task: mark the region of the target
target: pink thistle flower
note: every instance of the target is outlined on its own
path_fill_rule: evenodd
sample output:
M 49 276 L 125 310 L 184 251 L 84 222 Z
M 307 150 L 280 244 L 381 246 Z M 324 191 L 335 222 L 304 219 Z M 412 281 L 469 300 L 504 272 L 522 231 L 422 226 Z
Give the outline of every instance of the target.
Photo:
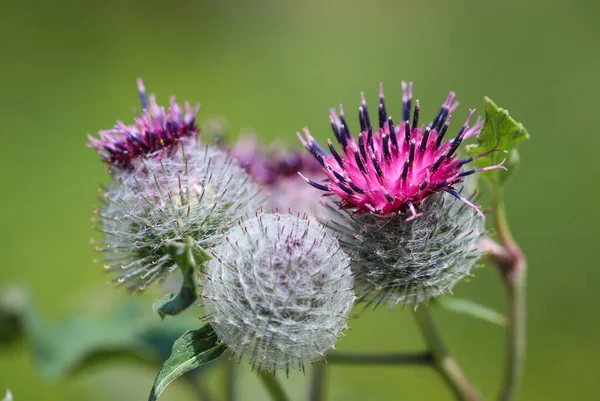
M 321 172 L 321 165 L 312 157 L 302 152 L 295 151 L 291 152 L 287 152 L 275 146 L 271 146 L 267 148 L 263 147 L 255 136 L 246 136 L 239 139 L 229 151 L 231 157 L 235 160 L 259 183 L 266 186 L 272 186 L 277 185 L 280 181 L 290 179 L 299 180 L 297 173 L 299 172 L 316 173 Z
M 387 217 L 409 212 L 408 221 L 420 216 L 417 211 L 422 201 L 434 193 L 444 191 L 459 199 L 482 215 L 481 209 L 459 194 L 453 187 L 463 181 L 466 176 L 482 171 L 499 168 L 507 169 L 501 164 L 473 170 L 464 171 L 462 166 L 485 154 L 461 160 L 455 153 L 465 139 L 479 134 L 483 124 L 480 118 L 471 126 L 475 110 L 471 110 L 466 121 L 455 138 L 445 140 L 452 113 L 459 105 L 455 100 L 455 94 L 451 91 L 433 121 L 427 125 L 419 125 L 420 104 L 416 101 L 411 121 L 413 83 L 402 82 L 403 102 L 402 120 L 398 126 L 393 125 L 392 117 L 387 115 L 382 84 L 380 84 L 379 123 L 378 131 L 373 129 L 363 92 L 359 110 L 360 132 L 357 139 L 350 132 L 341 105 L 338 113 L 331 109 L 330 118 L 331 126 L 344 155 L 338 153 L 332 142 L 328 140 L 329 153 L 310 135 L 309 129 L 304 129 L 304 137 L 298 132 L 299 138 L 306 148 L 322 166 L 328 178 L 329 183 L 317 183 L 300 174 L 310 185 L 328 193 L 337 195 L 342 199 L 336 202 L 341 209 L 352 209 L 356 215 L 369 212 L 380 217 Z
M 171 97 L 168 112 L 164 107 L 157 104 L 155 95 L 151 94 L 148 100 L 142 80 L 138 78 L 137 82 L 142 108 L 142 115 L 135 117 L 133 125 L 127 125 L 119 120 L 112 129 L 99 131 L 99 140 L 88 134 L 89 146 L 95 150 L 109 164 L 116 167 L 126 169 L 130 167 L 133 160 L 137 158 L 156 154 L 160 151 L 172 151 L 178 147 L 172 145 L 177 143 L 184 138 L 197 136 L 199 132 L 196 122 L 196 116 L 200 107 L 198 102 L 193 110 L 187 100 L 183 108 L 175 101 L 175 97 Z
M 241 167 L 260 184 L 267 196 L 266 207 L 284 213 L 295 213 L 306 214 L 311 217 L 315 217 L 319 212 L 321 205 L 314 202 L 314 193 L 310 191 L 297 191 L 303 183 L 297 173 L 300 172 L 311 175 L 326 178 L 322 172 L 322 166 L 311 156 L 303 152 L 294 151 L 288 152 L 275 145 L 267 147 L 262 146 L 255 136 L 246 136 L 241 138 L 228 150 L 231 157 L 238 162 Z

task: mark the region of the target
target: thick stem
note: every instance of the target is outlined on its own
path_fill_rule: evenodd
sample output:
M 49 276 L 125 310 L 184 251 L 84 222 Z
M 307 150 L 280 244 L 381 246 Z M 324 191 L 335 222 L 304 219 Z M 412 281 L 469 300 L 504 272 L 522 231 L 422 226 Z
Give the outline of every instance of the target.
M 328 354 L 327 358 L 327 362 L 333 364 L 353 364 L 376 365 L 433 365 L 433 355 L 429 352 L 395 353 L 377 353 L 373 354 L 359 353 L 345 353 L 337 352 Z
M 477 389 L 472 385 L 455 360 L 447 350 L 435 325 L 430 314 L 427 306 L 421 305 L 415 312 L 415 316 L 427 346 L 433 358 L 433 365 L 443 378 L 454 394 L 457 399 L 463 401 L 481 401 L 482 398 Z
M 197 401 L 213 401 L 214 399 L 209 393 L 205 386 L 204 381 L 200 378 L 194 375 L 187 374 L 183 376 L 193 389 L 195 396 Z
M 507 342 L 507 358 L 504 383 L 502 387 L 502 392 L 499 398 L 500 401 L 511 401 L 515 399 L 519 383 L 523 374 L 526 345 L 526 275 L 527 263 L 521 250 L 513 238 L 509 228 L 504 205 L 501 196 L 496 196 L 494 200 L 495 226 L 500 240 L 505 250 L 504 257 L 493 257 L 499 267 L 507 288 L 509 308 L 509 328 Z
M 263 373 L 259 374 L 260 379 L 261 378 L 264 385 L 272 400 L 275 401 L 289 401 L 289 400 L 284 391 L 281 385 L 277 380 L 273 374 L 267 373 Z
M 232 360 L 225 360 L 224 372 L 225 388 L 225 401 L 235 401 L 236 397 L 235 388 L 236 377 L 236 373 L 237 364 Z
M 519 383 L 523 374 L 526 345 L 526 316 L 525 283 L 525 269 L 523 264 L 519 274 L 512 274 L 513 280 L 506 280 L 509 303 L 509 320 L 510 324 L 507 339 L 507 357 L 504 383 L 499 400 L 504 401 L 510 401 L 515 399 Z
M 325 399 L 325 384 L 326 374 L 325 365 L 322 363 L 315 363 L 312 370 L 310 384 L 309 397 L 309 401 L 321 401 Z

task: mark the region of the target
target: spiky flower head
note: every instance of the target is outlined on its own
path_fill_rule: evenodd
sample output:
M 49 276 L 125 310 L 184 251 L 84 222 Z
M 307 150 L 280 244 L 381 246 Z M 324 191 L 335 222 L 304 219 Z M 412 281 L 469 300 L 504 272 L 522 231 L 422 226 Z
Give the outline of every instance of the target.
M 174 145 L 183 139 L 197 136 L 199 132 L 196 122 L 196 116 L 200 107 L 198 102 L 193 110 L 187 100 L 183 108 L 175 101 L 175 97 L 171 96 L 169 109 L 158 105 L 154 94 L 150 94 L 148 102 L 145 88 L 142 80 L 138 79 L 138 89 L 142 107 L 142 115 L 135 117 L 133 125 L 127 125 L 119 120 L 112 129 L 99 131 L 99 140 L 88 134 L 89 146 L 95 150 L 108 163 L 114 167 L 124 169 L 131 167 L 135 160 L 154 154 L 160 158 L 164 151 L 174 151 L 178 148 Z
M 272 372 L 279 369 L 303 369 L 305 364 L 321 359 L 327 351 L 332 348 L 346 327 L 347 318 L 355 299 L 349 258 L 341 249 L 336 239 L 328 233 L 324 227 L 291 215 L 258 213 L 255 217 L 242 221 L 228 232 L 226 240 L 214 249 L 214 258 L 208 263 L 203 293 L 208 321 L 212 324 L 221 341 L 231 348 L 235 354 L 247 359 L 254 367 Z
M 394 124 L 386 109 L 382 84 L 380 88 L 379 117 L 378 128 L 373 129 L 364 96 L 361 92 L 362 102 L 359 110 L 360 132 L 357 139 L 351 134 L 341 105 L 339 114 L 332 110 L 330 116 L 331 127 L 344 154 L 339 154 L 332 142 L 328 141 L 329 152 L 316 142 L 306 128 L 304 137 L 298 135 L 303 144 L 322 166 L 329 179 L 330 183 L 318 183 L 303 176 L 305 180 L 315 187 L 339 197 L 338 205 L 344 209 L 350 209 L 359 214 L 368 212 L 381 217 L 388 217 L 410 211 L 409 220 L 419 216 L 418 210 L 424 199 L 443 190 L 464 202 L 481 214 L 480 210 L 456 191 L 455 186 L 463 181 L 464 177 L 480 171 L 503 167 L 502 164 L 469 171 L 463 170 L 463 166 L 475 158 L 459 159 L 456 153 L 462 141 L 479 133 L 483 124 L 480 118 L 471 126 L 474 110 L 470 110 L 469 116 L 454 139 L 445 139 L 450 122 L 451 114 L 458 106 L 454 93 L 450 93 L 434 119 L 428 125 L 419 125 L 420 107 L 418 99 L 412 111 L 412 83 L 403 83 L 403 109 L 402 120 L 398 126 Z
M 353 270 L 356 274 L 356 282 L 357 292 L 361 300 L 376 305 L 387 303 L 391 306 L 398 304 L 419 304 L 439 295 L 450 292 L 457 282 L 470 275 L 474 265 L 482 255 L 477 243 L 483 233 L 483 219 L 474 216 L 473 210 L 455 197 L 445 193 L 438 193 L 427 198 L 421 205 L 421 217 L 414 219 L 406 219 L 406 215 L 398 215 L 387 218 L 381 218 L 370 213 L 354 214 L 347 210 L 339 210 L 333 205 L 331 209 L 329 227 L 339 235 L 343 249 L 350 253 L 353 259 Z
M 169 245 L 174 241 L 182 241 L 190 237 L 205 249 L 214 246 L 224 227 L 247 213 L 254 213 L 260 206 L 259 189 L 244 170 L 221 149 L 203 144 L 198 138 L 191 111 L 182 117 L 179 106 L 172 102 L 170 112 L 166 115 L 163 108 L 156 105 L 154 97 L 150 97 L 150 112 L 146 107 L 144 91 L 140 81 L 140 88 L 145 117 L 136 119 L 136 127 L 119 126 L 113 133 L 101 135 L 104 143 L 101 154 L 106 150 L 114 179 L 102 193 L 103 206 L 95 211 L 99 230 L 105 234 L 104 240 L 98 242 L 97 250 L 105 253 L 101 261 L 108 272 L 114 274 L 115 281 L 133 291 L 140 291 L 156 280 L 163 279 L 177 267 L 169 251 Z M 144 143 L 149 147 L 135 147 Z M 99 142 L 91 142 L 95 148 Z

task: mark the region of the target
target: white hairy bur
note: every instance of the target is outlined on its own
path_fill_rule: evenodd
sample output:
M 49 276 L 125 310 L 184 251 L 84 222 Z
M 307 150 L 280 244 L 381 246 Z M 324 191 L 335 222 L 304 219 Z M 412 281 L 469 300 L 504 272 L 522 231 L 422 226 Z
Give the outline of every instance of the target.
M 223 151 L 203 144 L 195 138 L 189 138 L 182 141 L 180 150 L 161 154 L 154 154 L 135 160 L 130 169 L 112 171 L 115 179 L 104 192 L 104 207 L 96 212 L 106 238 L 97 249 L 105 254 L 101 261 L 107 270 L 116 276 L 115 280 L 133 291 L 140 291 L 157 279 L 163 279 L 177 267 L 165 246 L 171 241 L 182 240 L 189 236 L 205 249 L 214 246 L 225 226 L 246 214 L 255 212 L 260 206 L 259 189 L 242 168 Z
M 332 207 L 327 215 L 329 228 L 339 236 L 343 249 L 352 255 L 358 296 L 363 301 L 377 305 L 385 302 L 392 306 L 396 304 L 420 304 L 442 294 L 450 292 L 456 283 L 470 274 L 471 270 L 482 254 L 476 245 L 484 230 L 484 221 L 462 202 L 451 196 L 444 194 L 430 196 L 421 206 L 421 216 L 409 221 L 403 215 L 387 218 L 381 218 L 367 213 L 358 215 Z
M 254 368 L 273 372 L 279 369 L 304 369 L 304 365 L 323 358 L 327 350 L 333 348 L 346 326 L 348 315 L 354 303 L 353 280 L 349 258 L 341 249 L 337 240 L 322 226 L 292 215 L 259 213 L 255 217 L 242 221 L 226 233 L 227 239 L 214 249 L 214 258 L 208 263 L 203 292 L 207 319 L 213 326 L 221 341 L 241 358 L 246 358 Z

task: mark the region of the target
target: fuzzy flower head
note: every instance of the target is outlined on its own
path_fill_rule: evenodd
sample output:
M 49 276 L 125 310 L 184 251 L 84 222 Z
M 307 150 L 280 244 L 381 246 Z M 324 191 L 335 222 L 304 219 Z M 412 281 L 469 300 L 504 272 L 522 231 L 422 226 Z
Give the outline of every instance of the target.
M 95 211 L 97 216 L 93 219 L 98 225 L 97 229 L 105 234 L 104 240 L 98 242 L 97 250 L 105 253 L 101 261 L 108 272 L 114 274 L 116 282 L 125 286 L 132 291 L 141 291 L 154 281 L 165 279 L 177 266 L 169 251 L 170 242 L 192 238 L 202 247 L 212 247 L 219 238 L 224 227 L 246 214 L 255 212 L 261 205 L 258 187 L 244 170 L 223 150 L 203 144 L 199 139 L 195 119 L 198 107 L 193 111 L 186 102 L 185 111 L 172 99 L 168 112 L 158 104 L 152 94 L 147 102 L 144 86 L 140 79 L 138 83 L 144 115 L 136 118 L 133 127 L 119 122 L 113 130 L 100 131 L 100 139 L 90 138 L 90 146 L 97 150 L 109 164 L 113 180 L 103 192 L 103 206 Z
M 350 269 L 350 260 L 341 249 L 336 239 L 328 233 L 324 227 L 291 215 L 258 213 L 255 217 L 242 221 L 228 232 L 224 241 L 214 249 L 213 258 L 208 264 L 203 294 L 208 321 L 212 324 L 221 341 L 231 348 L 234 353 L 248 360 L 255 368 L 273 372 L 279 369 L 304 369 L 305 364 L 322 359 L 327 351 L 333 348 L 343 331 L 355 298 L 353 291 L 353 278 Z
M 475 158 L 459 159 L 456 154 L 461 142 L 479 133 L 484 123 L 479 119 L 471 126 L 474 110 L 470 110 L 467 120 L 453 139 L 445 139 L 450 124 L 451 114 L 458 106 L 454 93 L 450 93 L 434 119 L 428 125 L 420 125 L 420 107 L 418 99 L 412 111 L 412 83 L 402 83 L 403 107 L 402 121 L 397 126 L 387 113 L 382 84 L 380 90 L 378 129 L 373 129 L 364 95 L 359 110 L 360 132 L 357 138 L 351 134 L 341 105 L 338 113 L 332 110 L 330 116 L 331 127 L 343 153 L 338 152 L 332 142 L 328 141 L 329 152 L 316 142 L 307 129 L 303 130 L 306 136 L 297 135 L 307 149 L 323 167 L 330 183 L 318 183 L 303 176 L 306 181 L 316 188 L 339 197 L 338 205 L 343 209 L 350 209 L 359 214 L 369 212 L 380 217 L 387 217 L 410 212 L 410 219 L 420 216 L 417 209 L 426 198 L 443 190 L 461 200 L 481 214 L 479 208 L 455 191 L 455 186 L 463 181 L 464 177 L 477 172 L 497 168 L 504 168 L 502 164 L 474 170 L 463 171 L 463 166 Z
M 419 304 L 445 293 L 450 293 L 455 284 L 464 278 L 470 276 L 472 268 L 482 255 L 477 243 L 484 231 L 483 219 L 475 218 L 472 209 L 452 195 L 445 193 L 438 193 L 427 198 L 421 205 L 422 216 L 408 221 L 400 215 L 383 219 L 370 213 L 356 214 L 331 206 L 329 226 L 340 238 L 343 249 L 351 254 L 353 259 L 352 269 L 355 273 L 357 292 L 362 301 L 375 305 L 386 303 L 390 306 L 398 304 Z
M 153 155 L 161 156 L 161 151 L 167 151 L 177 149 L 173 145 L 185 138 L 198 136 L 199 131 L 196 125 L 196 116 L 201 105 L 197 104 L 193 110 L 187 100 L 183 108 L 175 101 L 175 97 L 171 97 L 168 110 L 157 104 L 155 95 L 151 94 L 148 100 L 142 80 L 137 80 L 143 115 L 135 117 L 133 125 L 127 125 L 119 120 L 112 129 L 99 131 L 99 139 L 88 135 L 89 144 L 107 163 L 116 168 L 125 169 L 131 167 L 134 160 Z
M 99 229 L 106 236 L 96 249 L 104 253 L 103 263 L 107 271 L 115 275 L 115 281 L 133 291 L 141 291 L 154 281 L 163 279 L 177 267 L 168 249 L 170 241 L 181 241 L 190 237 L 205 249 L 214 246 L 226 226 L 247 213 L 254 213 L 261 205 L 258 186 L 252 181 L 245 171 L 222 150 L 202 144 L 194 138 L 189 138 L 187 143 L 181 145 L 178 152 L 160 159 L 148 159 L 142 164 L 134 164 L 135 168 L 119 174 L 103 193 L 103 208 L 96 210 L 96 221 L 100 223 Z

